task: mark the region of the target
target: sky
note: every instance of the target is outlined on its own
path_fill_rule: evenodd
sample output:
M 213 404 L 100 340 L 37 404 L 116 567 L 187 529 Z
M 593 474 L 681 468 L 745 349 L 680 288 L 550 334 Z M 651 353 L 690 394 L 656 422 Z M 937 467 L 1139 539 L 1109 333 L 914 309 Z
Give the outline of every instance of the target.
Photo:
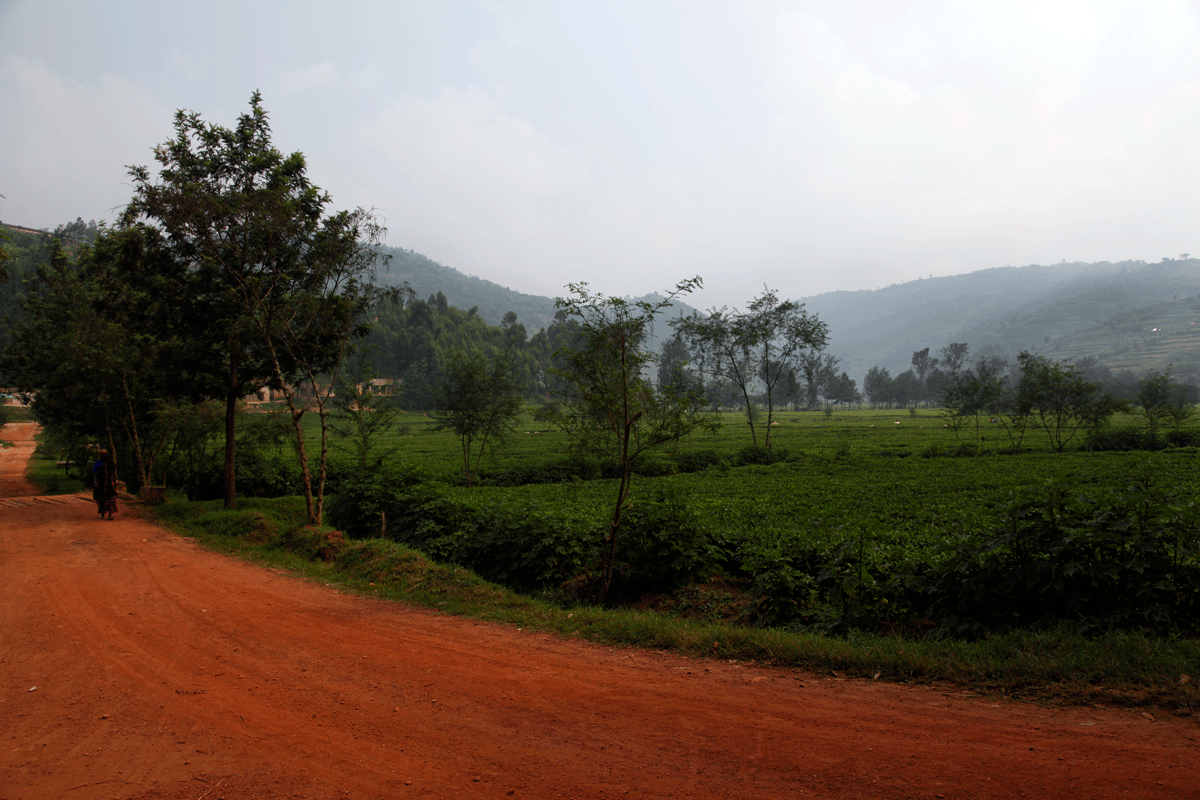
M 696 307 L 743 306 L 767 286 L 793 299 L 1002 266 L 1174 257 L 1200 248 L 1200 0 L 811 1 L 769 2 L 551 0 L 547 2 L 207 0 L 203 3 L 70 0 L 0 1 L 0 221 L 45 229 L 78 218 L 112 221 L 132 194 L 128 165 L 154 166 L 153 147 L 171 138 L 176 110 L 196 111 L 208 122 L 232 126 L 259 89 L 279 150 L 304 153 L 312 180 L 332 196 L 332 208 L 373 208 L 389 230 L 385 242 L 524 293 L 561 297 L 566 283 L 585 281 L 604 295 L 643 295 L 699 274 L 706 287 L 688 301 Z

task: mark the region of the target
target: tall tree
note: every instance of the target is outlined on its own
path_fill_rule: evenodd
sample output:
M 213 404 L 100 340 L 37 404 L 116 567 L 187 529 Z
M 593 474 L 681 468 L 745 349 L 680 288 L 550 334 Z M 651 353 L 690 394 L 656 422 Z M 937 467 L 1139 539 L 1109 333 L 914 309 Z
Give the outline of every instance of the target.
M 671 323 L 697 359 L 701 371 L 715 378 L 732 383 L 740 391 L 754 444 L 758 444 L 756 420 L 753 396 L 761 386 L 767 408 L 765 446 L 770 447 L 770 434 L 775 401 L 781 382 L 797 369 L 797 361 L 805 351 L 818 351 L 826 347 L 828 327 L 816 317 L 805 312 L 803 304 L 788 300 L 780 300 L 775 290 L 766 289 L 763 294 L 751 301 L 745 312 L 723 308 L 710 310 L 706 316 L 697 312 Z
M 836 367 L 840 360 L 831 354 L 824 354 L 818 349 L 806 349 L 796 358 L 805 381 L 803 388 L 806 410 L 815 410 L 821 397 L 830 397 L 834 381 L 837 379 Z
M 100 234 L 93 247 L 81 246 L 74 261 L 55 244 L 49 265 L 38 269 L 25 304 L 25 316 L 14 332 L 14 346 L 9 348 L 3 368 L 17 387 L 30 396 L 35 417 L 61 442 L 101 441 L 116 455 L 118 445 L 128 445 L 132 468 L 122 469 L 131 490 L 147 484 L 158 455 L 170 434 L 171 406 L 183 391 L 178 347 L 158 324 L 169 307 L 178 315 L 171 290 L 155 278 L 170 271 L 170 259 L 154 230 L 138 226 Z
M 926 347 L 922 351 L 914 351 L 911 362 L 913 371 L 919 384 L 918 399 L 922 401 L 929 401 L 936 395 L 931 390 L 931 378 L 939 362 L 938 358 L 930 356 L 930 348 Z
M 894 392 L 894 381 L 886 367 L 872 366 L 864 377 L 863 390 L 869 402 L 874 406 L 892 403 Z
M 1029 409 L 1038 426 L 1045 431 L 1054 450 L 1061 452 L 1079 431 L 1099 428 L 1122 404 L 1098 385 L 1084 380 L 1072 365 L 1023 351 L 1017 356 L 1021 373 L 1017 393 L 1017 404 Z
M 448 353 L 442 361 L 440 382 L 435 391 L 437 408 L 433 415 L 439 422 L 439 427 L 453 431 L 460 438 L 463 476 L 468 486 L 478 474 L 485 451 L 502 443 L 512 432 L 522 405 L 522 386 L 517 376 L 515 355 L 512 350 L 496 351 L 489 355 L 478 351 L 455 349 Z
M 0 283 L 7 283 L 9 279 L 8 262 L 12 260 L 13 256 L 5 244 L 9 241 L 9 237 L 5 231 L 0 230 Z
M 347 341 L 362 332 L 355 317 L 374 296 L 369 279 L 381 230 L 367 210 L 326 214 L 330 198 L 308 180 L 305 159 L 299 151 L 286 156 L 273 146 L 268 118 L 257 91 L 233 128 L 204 122 L 196 112 L 176 112 L 174 138 L 155 149 L 158 177 L 141 165 L 129 168 L 135 194 L 122 217 L 122 226 L 142 221 L 159 229 L 168 240 L 182 272 L 192 319 L 197 320 L 189 356 L 201 393 L 225 402 L 224 498 L 227 509 L 235 507 L 236 412 L 240 399 L 269 384 L 280 390 L 301 376 L 315 383 L 316 376 L 341 359 Z M 319 501 L 314 508 L 306 480 L 311 518 L 319 517 Z M 292 408 L 296 422 L 302 409 Z
M 658 357 L 646 347 L 657 315 L 677 297 L 702 285 L 698 277 L 679 283 L 666 299 L 658 302 L 632 301 L 592 293 L 585 283 L 569 284 L 570 297 L 555 301 L 564 317 L 575 323 L 572 334 L 558 353 L 558 366 L 554 370 L 562 379 L 555 404 L 547 407 L 542 414 L 575 439 L 578 448 L 610 460 L 619 467 L 620 477 L 605 539 L 597 597 L 602 601 L 610 588 L 621 529 L 622 515 L 630 500 L 634 466 L 646 452 L 714 422 L 707 415 L 689 412 L 698 403 L 695 397 L 680 394 L 670 387 L 656 387 L 647 374 Z
M 953 343 L 946 346 L 942 349 L 940 361 L 946 373 L 952 376 L 956 375 L 966 362 L 969 351 L 969 347 L 967 343 Z
M 695 395 L 703 391 L 702 380 L 690 367 L 691 355 L 678 333 L 665 340 L 658 365 L 657 376 L 659 388 L 669 388 L 676 392 Z
M 1138 406 L 1146 419 L 1151 443 L 1156 446 L 1160 427 L 1163 422 L 1171 418 L 1174 408 L 1186 406 L 1186 393 L 1183 387 L 1176 384 L 1172 376 L 1172 371 L 1169 366 L 1164 372 L 1153 371 L 1144 376 L 1137 385 L 1137 398 Z
M 827 385 L 826 396 L 829 402 L 834 404 L 851 405 L 861 402 L 861 395 L 857 388 L 856 381 L 851 378 L 846 371 L 843 371 Z

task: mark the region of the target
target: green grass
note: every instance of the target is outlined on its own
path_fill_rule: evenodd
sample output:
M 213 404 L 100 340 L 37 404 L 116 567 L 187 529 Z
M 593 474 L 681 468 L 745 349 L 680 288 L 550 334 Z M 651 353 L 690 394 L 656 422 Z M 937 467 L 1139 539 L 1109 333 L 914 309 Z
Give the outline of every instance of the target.
M 1011 443 L 1001 426 L 983 419 L 978 430 L 969 422 L 957 433 L 948 427 L 938 409 L 900 410 L 857 409 L 837 411 L 828 417 L 824 412 L 785 411 L 777 413 L 770 433 L 772 449 L 795 455 L 870 458 L 905 458 L 939 453 L 951 454 L 966 444 L 987 455 L 1010 449 Z M 379 441 L 383 447 L 398 447 L 398 456 L 432 477 L 445 480 L 459 475 L 461 455 L 454 433 L 436 430 L 436 421 L 416 411 L 400 416 L 396 430 Z M 563 457 L 572 445 L 571 437 L 526 413 L 518 420 L 517 430 L 501 448 L 484 456 L 483 471 L 496 472 L 533 463 L 543 463 Z M 685 453 L 711 450 L 728 457 L 753 444 L 744 415 L 738 411 L 719 414 L 722 423 L 716 434 L 694 433 L 666 452 Z M 1022 444 L 1023 451 L 1058 457 L 1076 455 L 1051 453 L 1046 434 L 1030 430 Z M 316 415 L 308 414 L 303 423 L 312 453 L 318 443 L 319 429 Z M 1143 428 L 1144 420 L 1137 414 L 1118 414 L 1111 420 L 1114 427 Z M 350 460 L 350 451 L 334 440 L 331 456 L 338 461 Z M 1200 414 L 1184 427 L 1200 431 Z M 760 424 L 758 444 L 763 446 L 766 432 Z M 1082 432 L 1070 445 L 1077 446 L 1083 439 Z
M 910 638 L 856 632 L 837 638 L 772 629 L 748 628 L 687 620 L 651 611 L 586 607 L 567 609 L 487 583 L 461 567 L 438 564 L 410 548 L 385 540 L 364 540 L 325 545 L 326 532 L 302 529 L 303 504 L 298 498 L 243 501 L 238 511 L 224 511 L 218 503 L 168 502 L 155 511 L 165 525 L 213 549 L 253 562 L 290 570 L 299 577 L 373 597 L 418 604 L 448 613 L 600 643 L 663 649 L 691 657 L 720 659 L 899 682 L 951 681 L 973 691 L 1038 700 L 1137 706 L 1150 705 L 1188 714 L 1200 699 L 1194 682 L 1180 683 L 1181 674 L 1195 674 L 1200 658 L 1200 641 L 1180 638 L 1155 639 L 1136 633 L 1111 633 L 1089 639 L 1065 629 L 1010 633 L 972 642 Z M 310 556 L 323 550 L 326 560 Z
M 87 490 L 86 486 L 78 476 L 66 474 L 63 467 L 59 467 L 54 459 L 35 455 L 30 461 L 26 473 L 27 480 L 38 488 L 38 493 L 42 495 L 57 495 L 72 494 Z
M 40 495 L 56 495 L 73 494 L 88 489 L 80 477 L 77 467 L 69 472 L 64 466 L 60 466 L 56 455 L 40 442 L 26 468 L 26 479 L 37 488 Z

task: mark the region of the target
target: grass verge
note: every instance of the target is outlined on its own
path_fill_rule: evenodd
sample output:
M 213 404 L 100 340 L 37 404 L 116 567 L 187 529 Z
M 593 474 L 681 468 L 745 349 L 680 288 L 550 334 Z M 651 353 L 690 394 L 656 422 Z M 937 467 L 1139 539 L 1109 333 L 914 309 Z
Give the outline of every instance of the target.
M 292 570 L 305 577 L 364 595 L 422 605 L 448 613 L 605 644 L 663 649 L 694 657 L 715 658 L 859 678 L 909 682 L 951 682 L 967 690 L 1044 702 L 1096 703 L 1127 707 L 1156 707 L 1187 717 L 1199 703 L 1200 641 L 1123 632 L 1086 637 L 1065 628 L 1042 631 L 1019 631 L 972 642 L 853 633 L 843 638 L 684 620 L 652 611 L 582 607 L 568 609 L 491 584 L 460 567 L 435 563 L 419 552 L 387 540 L 347 540 L 339 531 L 305 528 L 301 498 L 239 500 L 240 509 L 226 512 L 219 503 L 168 502 L 154 511 L 162 524 L 212 549 L 252 561 Z

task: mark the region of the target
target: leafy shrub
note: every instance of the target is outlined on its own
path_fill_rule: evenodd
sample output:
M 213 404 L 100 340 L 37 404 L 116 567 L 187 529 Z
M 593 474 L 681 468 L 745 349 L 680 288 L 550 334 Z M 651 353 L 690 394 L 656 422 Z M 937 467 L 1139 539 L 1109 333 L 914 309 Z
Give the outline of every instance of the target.
M 787 460 L 788 455 L 786 450 L 780 449 L 773 450 L 762 446 L 749 446 L 740 450 L 730 459 L 730 463 L 734 466 L 761 465 L 769 465 Z
M 679 454 L 675 457 L 679 472 L 686 473 L 699 472 L 714 466 L 718 466 L 725 461 L 715 450 L 704 450 Z
M 885 623 L 891 624 L 911 610 L 914 565 L 904 560 L 894 548 L 880 545 L 882 530 L 873 524 L 853 529 L 839 528 L 827 530 L 825 538 L 836 537 L 837 541 L 823 547 L 808 547 L 787 551 L 775 544 L 756 543 L 743 548 L 741 554 L 741 570 L 750 577 L 753 594 L 757 597 L 760 624 L 817 630 L 827 633 L 842 632 L 855 627 L 876 628 Z
M 1082 449 L 1096 451 L 1154 451 L 1172 447 L 1193 447 L 1200 446 L 1200 431 L 1190 430 L 1174 430 L 1166 432 L 1161 438 L 1154 437 L 1146 430 L 1124 428 L 1122 429 L 1106 429 L 1092 433 L 1084 442 Z
M 653 452 L 642 453 L 633 466 L 634 474 L 643 477 L 658 477 L 673 474 L 678 471 L 678 466 L 676 461 L 665 454 Z
M 338 494 L 330 501 L 329 520 L 357 539 L 383 536 L 416 548 L 432 558 L 468 567 L 484 578 L 516 588 L 530 588 L 560 582 L 583 570 L 597 556 L 586 542 L 598 542 L 599 537 L 568 528 L 563 521 L 530 504 L 479 509 L 452 500 L 436 483 L 421 483 L 413 472 L 395 471 L 382 475 L 365 471 L 345 479 Z
M 790 548 L 786 550 L 775 543 L 767 544 L 752 541 L 740 551 L 740 569 L 750 578 L 752 595 L 756 598 L 759 623 L 767 625 L 783 625 L 795 619 L 813 606 L 821 597 L 816 577 L 822 558 L 812 550 Z
M 393 525 L 402 523 L 405 508 L 415 501 L 415 495 L 421 482 L 416 473 L 406 467 L 392 465 L 381 470 L 361 469 L 348 471 L 340 479 L 337 493 L 327 498 L 326 512 L 330 522 L 354 538 L 372 538 L 390 535 L 389 530 Z
M 1157 450 L 1164 446 L 1164 441 L 1153 439 L 1148 431 L 1128 428 L 1108 428 L 1092 432 L 1083 443 L 1082 448 L 1086 450 L 1097 451 L 1128 451 Z
M 990 531 L 950 538 L 941 550 L 909 552 L 886 530 L 836 528 L 796 535 L 795 540 L 811 544 L 790 547 L 776 542 L 744 540 L 736 555 L 758 603 L 760 623 L 838 632 L 853 628 L 925 630 L 936 623 L 939 632 L 972 637 L 1019 628 L 1042 628 L 1070 624 L 1080 630 L 1139 629 L 1195 631 L 1200 623 L 1200 503 L 1189 497 L 1174 497 L 1147 464 L 1123 481 L 1081 487 L 1055 481 L 1013 492 L 1001 505 Z
M 594 459 L 577 454 L 570 457 L 540 465 L 525 465 L 501 471 L 481 471 L 479 478 L 480 485 L 501 486 L 517 486 L 568 482 L 576 480 L 594 480 L 602 476 L 601 465 Z
M 1200 512 L 1195 501 L 1175 502 L 1156 483 L 1150 466 L 1146 466 L 1112 494 L 1090 497 L 1077 488 L 1054 481 L 1014 494 L 1004 506 L 1001 521 L 982 541 L 963 546 L 928 576 L 928 614 L 944 620 L 955 633 L 975 633 L 1070 621 L 1089 629 L 1146 628 L 1164 631 L 1171 627 L 1193 628 L 1200 619 Z
M 1165 438 L 1170 446 L 1175 447 L 1200 447 L 1200 431 L 1192 430 L 1174 430 L 1167 433 Z
M 973 457 L 979 455 L 979 449 L 975 443 L 969 442 L 961 442 L 954 447 L 949 449 L 934 443 L 917 455 L 923 458 L 954 457 Z
M 238 451 L 235 467 L 235 477 L 238 495 L 242 497 L 277 498 L 300 493 L 301 477 L 296 455 L 285 450 L 273 451 L 248 449 Z M 191 473 L 186 474 L 174 473 L 173 477 L 183 482 L 189 500 L 200 501 L 218 499 L 224 497 L 224 477 L 222 460 L 218 457 L 205 461 Z
M 635 500 L 622 514 L 620 538 L 614 570 L 615 578 L 613 591 L 618 593 L 663 592 L 707 578 L 720 571 L 720 565 L 727 555 L 726 551 L 704 527 L 696 514 L 677 492 L 658 488 L 646 499 Z

